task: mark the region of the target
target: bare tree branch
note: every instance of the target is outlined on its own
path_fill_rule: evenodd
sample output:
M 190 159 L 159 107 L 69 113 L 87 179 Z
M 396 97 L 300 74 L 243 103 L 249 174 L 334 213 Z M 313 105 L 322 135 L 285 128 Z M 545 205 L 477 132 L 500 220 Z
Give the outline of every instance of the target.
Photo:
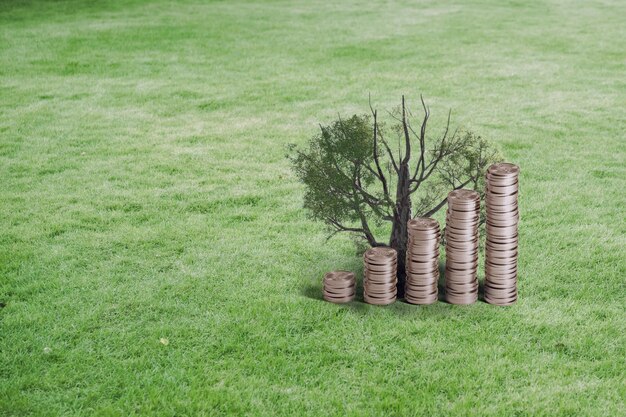
M 430 210 L 422 215 L 422 217 L 430 217 L 439 211 L 447 202 L 447 195 L 443 200 Z M 471 179 L 470 179 L 456 187 L 453 188 L 453 190 L 461 189 L 462 188 L 471 182 Z
M 411 189 L 411 193 L 415 192 L 423 182 L 425 182 L 436 170 L 440 162 L 444 160 L 447 157 L 453 154 L 463 147 L 462 143 L 459 141 L 454 141 L 446 143 L 445 140 L 446 133 L 444 137 L 441 138 L 438 146 L 433 151 L 434 154 L 429 163 L 423 166 L 418 179 L 416 177 L 418 173 L 417 170 L 410 182 L 415 185 Z M 456 130 L 452 137 L 452 138 L 456 138 Z
M 420 95 L 420 99 L 424 110 L 424 116 L 420 131 L 420 137 L 419 135 L 420 145 L 420 158 L 418 164 L 418 166 L 422 167 L 422 173 L 425 163 L 425 159 L 424 161 L 426 147 L 425 142 L 425 138 L 427 123 L 430 116 L 430 112 L 425 103 L 422 95 Z M 416 174 L 418 171 L 416 168 Z
M 360 209 L 358 213 L 363 231 L 364 234 L 369 243 L 373 246 L 379 246 L 379 244 L 376 240 L 370 229 L 366 218 L 364 214 Z
M 402 125 L 404 134 L 405 146 L 405 154 L 402 160 L 401 164 L 408 164 L 411 157 L 411 147 L 410 138 L 406 114 L 405 97 L 406 96 L 402 95 Z
M 376 175 L 382 184 L 384 195 L 387 200 L 391 202 L 390 198 L 388 186 L 386 178 L 381 168 L 378 153 L 378 134 L 377 111 L 371 106 L 371 96 L 369 102 L 370 109 L 372 113 L 373 117 L 373 143 L 373 156 L 378 174 Z
M 329 239 L 338 233 L 345 232 L 358 233 L 362 234 L 362 238 L 366 239 L 371 246 L 382 246 L 382 244 L 376 241 L 371 232 L 367 226 L 367 222 L 365 228 L 361 227 L 362 228 L 354 227 L 349 227 L 345 226 L 335 219 L 327 217 L 326 222 L 336 229 L 328 238 Z
M 393 167 L 395 172 L 398 173 L 399 171 L 399 167 L 390 148 L 381 131 L 379 129 L 378 132 L 378 136 L 383 144 L 386 150 L 391 163 Z
M 419 136 L 415 131 L 411 129 L 413 133 L 417 138 L 419 142 L 420 148 L 420 156 L 413 175 L 410 182 L 415 184 L 414 188 L 410 191 L 411 193 L 416 191 L 424 180 L 425 170 L 427 169 L 425 161 L 426 145 L 426 133 L 427 125 L 430 115 L 430 111 L 426 105 L 422 95 L 420 95 L 421 103 L 424 111 L 424 115 L 423 120 L 421 126 Z M 419 173 L 420 178 L 421 179 L 417 180 L 416 179 Z
M 359 167 L 355 165 L 355 173 L 353 177 L 353 184 L 355 189 L 360 193 L 363 198 L 363 201 L 376 213 L 380 215 L 383 219 L 388 220 L 392 219 L 391 215 L 388 210 L 380 209 L 383 208 L 387 208 L 389 204 L 386 200 L 382 200 L 371 194 L 364 189 L 361 183 Z

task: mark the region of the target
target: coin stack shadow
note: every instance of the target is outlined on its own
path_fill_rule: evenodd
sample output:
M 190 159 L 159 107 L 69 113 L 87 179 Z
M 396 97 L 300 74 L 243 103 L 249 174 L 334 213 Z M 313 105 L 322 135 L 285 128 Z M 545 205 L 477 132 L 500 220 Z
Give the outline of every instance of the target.
M 484 296 L 487 303 L 504 306 L 514 304 L 517 300 L 517 267 L 518 245 L 518 226 L 519 214 L 517 198 L 518 194 L 518 188 L 519 166 L 507 163 L 498 163 L 490 166 L 486 174 L 486 244 Z
M 393 303 L 396 299 L 397 291 L 397 251 L 388 247 L 374 247 L 367 250 L 364 254 L 364 299 L 366 303 L 378 305 L 385 305 Z
M 477 270 L 478 266 L 478 231 L 480 203 L 480 195 L 476 191 L 461 189 L 448 193 L 448 207 L 446 221 L 446 257 L 445 278 L 446 300 L 452 304 L 471 304 L 477 300 L 478 294 Z
M 429 218 L 417 218 L 411 220 L 407 223 L 408 235 L 408 241 L 406 257 L 406 274 L 405 299 L 408 303 L 415 304 L 432 304 L 438 300 L 438 290 L 439 268 L 438 260 L 439 252 L 440 229 L 439 224 L 435 219 Z
M 354 273 L 349 271 L 343 271 L 334 271 L 328 272 L 324 275 L 323 284 L 323 296 L 326 301 L 337 303 L 346 303 L 352 301 L 354 298 L 356 290 L 356 282 Z

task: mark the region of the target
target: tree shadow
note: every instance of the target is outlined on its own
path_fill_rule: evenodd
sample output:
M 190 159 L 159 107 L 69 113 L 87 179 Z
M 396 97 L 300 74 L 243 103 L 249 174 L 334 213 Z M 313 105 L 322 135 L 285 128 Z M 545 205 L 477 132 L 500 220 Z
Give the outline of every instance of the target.
M 439 263 L 439 271 L 438 292 L 438 301 L 448 303 L 445 298 L 445 261 L 440 260 Z

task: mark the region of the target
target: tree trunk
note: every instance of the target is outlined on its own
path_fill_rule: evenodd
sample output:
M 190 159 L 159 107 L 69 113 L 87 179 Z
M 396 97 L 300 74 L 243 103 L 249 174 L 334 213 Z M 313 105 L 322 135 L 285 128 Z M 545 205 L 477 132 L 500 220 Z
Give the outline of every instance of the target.
M 389 246 L 396 250 L 398 258 L 397 271 L 398 281 L 397 286 L 399 298 L 403 297 L 406 277 L 406 271 L 405 266 L 408 235 L 407 227 L 407 223 L 411 218 L 411 203 L 409 190 L 410 180 L 409 168 L 408 163 L 402 163 L 399 170 L 396 197 L 396 206 L 394 209 L 394 219 L 391 233 Z

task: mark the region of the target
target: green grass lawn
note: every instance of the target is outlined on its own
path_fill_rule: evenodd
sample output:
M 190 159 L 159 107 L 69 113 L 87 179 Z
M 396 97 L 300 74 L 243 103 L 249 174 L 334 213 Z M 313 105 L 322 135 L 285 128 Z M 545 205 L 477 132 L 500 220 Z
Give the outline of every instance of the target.
M 551 415 L 617 416 L 626 414 L 626 51 L 626 5 L 623 1 L 573 2 L 478 1 L 464 2 L 327 2 L 3 1 L 0 11 L 0 415 L 74 416 L 317 415 Z M 514 307 L 500 308 L 481 302 L 465 307 L 443 303 L 422 307 L 399 302 L 383 308 L 356 302 L 341 307 L 321 301 L 321 275 L 330 269 L 352 269 L 362 276 L 361 259 L 347 235 L 326 242 L 326 231 L 301 209 L 303 191 L 284 158 L 286 143 L 302 143 L 338 114 L 366 113 L 369 92 L 379 109 L 393 108 L 403 92 L 414 106 L 421 92 L 432 106 L 433 126 L 441 126 L 450 107 L 454 122 L 496 142 L 508 160 L 521 165 L 520 300 Z

